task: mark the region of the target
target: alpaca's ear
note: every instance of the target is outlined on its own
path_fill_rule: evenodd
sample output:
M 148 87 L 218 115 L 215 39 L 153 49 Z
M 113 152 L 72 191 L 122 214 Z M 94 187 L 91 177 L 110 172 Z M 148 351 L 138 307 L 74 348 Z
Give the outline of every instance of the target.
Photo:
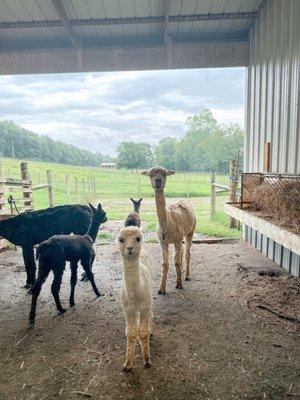
M 102 207 L 100 203 L 99 203 L 97 208 L 99 212 L 100 211 L 102 210 Z
M 175 170 L 167 170 L 167 176 L 175 174 Z
M 130 198 L 131 202 L 135 203 L 134 199 L 132 198 Z
M 140 198 L 138 201 L 138 203 L 142 203 L 141 202 L 143 199 L 144 198 Z
M 93 212 L 97 211 L 95 207 L 90 203 L 89 204 L 89 205 L 91 209 Z
M 141 174 L 147 176 L 148 176 L 148 170 L 145 170 L 141 171 Z

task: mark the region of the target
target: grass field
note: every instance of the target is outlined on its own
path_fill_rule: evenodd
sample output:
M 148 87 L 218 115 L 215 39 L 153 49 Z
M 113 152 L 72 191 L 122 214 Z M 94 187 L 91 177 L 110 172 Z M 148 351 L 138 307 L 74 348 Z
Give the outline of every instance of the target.
M 141 175 L 138 171 L 104 170 L 97 168 L 72 166 L 68 165 L 28 161 L 28 168 L 33 186 L 46 182 L 46 171 L 51 170 L 53 174 L 55 205 L 81 202 L 82 203 L 101 201 L 106 208 L 110 219 L 115 220 L 125 219 L 131 208 L 131 204 L 127 198 L 132 197 L 136 198 L 142 197 L 150 200 L 144 201 L 142 218 L 148 223 L 147 229 L 151 230 L 155 229 L 156 218 L 153 194 L 148 178 Z M 198 173 L 177 173 L 167 179 L 166 198 L 190 198 L 194 205 L 198 221 L 197 232 L 207 235 L 223 237 L 240 237 L 240 231 L 228 228 L 228 218 L 223 211 L 223 206 L 227 199 L 227 194 L 218 194 L 217 199 L 217 211 L 215 220 L 211 223 L 209 212 L 210 204 L 209 200 L 210 190 L 210 175 Z M 1 159 L 3 177 L 20 178 L 20 160 L 10 159 Z M 34 205 L 35 209 L 41 209 L 49 206 L 47 188 L 33 192 Z M 216 179 L 217 183 L 228 184 L 228 177 L 220 175 Z M 68 180 L 69 190 L 66 189 L 66 180 Z M 13 192 L 14 197 L 21 197 Z M 10 195 L 9 190 L 6 195 Z

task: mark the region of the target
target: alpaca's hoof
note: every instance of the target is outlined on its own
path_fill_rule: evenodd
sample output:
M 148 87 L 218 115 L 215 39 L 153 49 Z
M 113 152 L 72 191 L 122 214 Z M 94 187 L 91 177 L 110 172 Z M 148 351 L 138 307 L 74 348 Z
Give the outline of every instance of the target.
M 95 293 L 97 297 L 101 297 L 103 295 L 99 292 L 97 292 Z
M 191 281 L 191 278 L 188 276 L 186 276 L 185 279 L 185 281 Z
M 166 290 L 161 288 L 158 290 L 158 294 L 163 295 L 167 294 L 166 293 Z
M 131 371 L 132 370 L 132 366 L 128 366 L 124 365 L 123 370 L 123 371 L 127 373 Z
M 29 318 L 28 323 L 29 327 L 33 327 L 35 323 L 35 318 Z
M 22 287 L 25 289 L 30 289 L 31 290 L 34 285 L 34 283 L 27 283 Z
M 82 273 L 81 282 L 88 282 L 89 280 L 85 272 Z
M 144 367 L 147 369 L 151 368 L 151 361 L 150 360 L 145 362 L 144 363 Z
M 174 287 L 177 289 L 183 289 L 183 285 L 182 284 L 178 284 Z
M 64 314 L 67 310 L 63 308 L 60 310 L 59 309 L 59 314 Z
M 32 288 L 31 286 L 27 292 L 28 295 L 32 295 L 33 289 L 33 285 Z
M 74 307 L 75 306 L 75 302 L 74 301 L 70 301 L 69 305 L 71 306 L 69 307 Z

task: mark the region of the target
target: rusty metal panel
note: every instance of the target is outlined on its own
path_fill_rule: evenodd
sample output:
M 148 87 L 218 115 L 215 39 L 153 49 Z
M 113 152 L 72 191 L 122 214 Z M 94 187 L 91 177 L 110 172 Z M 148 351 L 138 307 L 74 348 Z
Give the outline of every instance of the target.
M 300 13 L 300 0 L 288 0 L 284 1 L 268 0 L 259 15 L 250 31 L 250 64 L 248 70 L 247 98 L 245 166 L 247 172 L 263 172 L 263 145 L 268 140 L 271 144 L 271 172 L 278 173 L 300 173 L 300 60 L 300 31 L 299 27 Z

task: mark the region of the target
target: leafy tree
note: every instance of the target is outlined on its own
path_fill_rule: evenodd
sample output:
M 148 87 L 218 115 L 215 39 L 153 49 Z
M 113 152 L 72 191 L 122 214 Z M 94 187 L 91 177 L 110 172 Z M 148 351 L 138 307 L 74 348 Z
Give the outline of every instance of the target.
M 130 141 L 132 142 L 123 142 L 118 145 L 117 150 L 118 155 L 117 156 L 117 166 L 120 168 L 136 169 L 143 168 L 148 168 L 153 165 L 154 159 L 152 150 L 150 144 L 146 143 L 137 143 Z
M 156 164 L 164 167 L 168 169 L 175 169 L 176 167 L 176 159 L 175 159 L 178 143 L 176 139 L 171 137 L 166 137 L 162 139 L 161 139 L 155 149 L 155 158 Z
M 210 164 L 203 145 L 204 140 L 211 135 L 218 129 L 218 125 L 210 110 L 206 109 L 199 114 L 188 118 L 187 123 L 188 128 L 186 135 L 182 140 L 178 149 L 176 160 L 177 168 L 184 170 L 201 171 L 210 169 Z
M 203 147 L 207 155 L 210 162 L 211 168 L 212 168 L 218 171 L 228 171 L 229 163 L 231 159 L 237 159 L 237 153 L 239 148 L 243 148 L 244 136 L 243 132 L 239 125 L 233 124 L 226 127 L 221 128 L 217 130 L 211 135 L 204 140 Z

